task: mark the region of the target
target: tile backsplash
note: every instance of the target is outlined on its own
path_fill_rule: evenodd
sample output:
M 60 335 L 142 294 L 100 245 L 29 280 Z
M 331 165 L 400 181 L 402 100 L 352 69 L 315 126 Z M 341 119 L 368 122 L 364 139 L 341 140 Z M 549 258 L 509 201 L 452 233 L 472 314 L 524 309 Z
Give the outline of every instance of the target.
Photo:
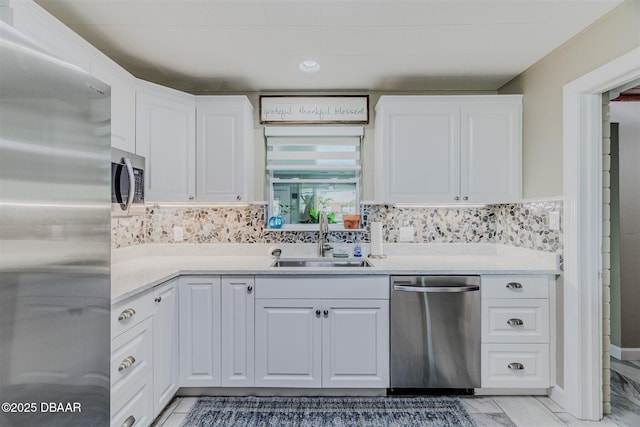
M 561 230 L 551 230 L 547 224 L 548 212 L 558 212 L 562 217 L 563 211 L 563 201 L 541 201 L 516 204 L 495 205 L 497 223 L 496 224 L 496 243 L 558 253 L 563 253 L 563 234 Z
M 362 225 L 365 231 L 359 232 L 331 232 L 328 241 L 337 242 L 369 242 L 368 226 L 372 222 L 382 222 L 385 242 L 395 243 L 400 241 L 400 227 L 414 227 L 413 243 L 498 243 L 531 249 L 562 253 L 562 231 L 551 231 L 547 225 L 546 214 L 552 211 L 562 212 L 562 201 L 544 201 L 462 208 L 452 207 L 412 208 L 397 207 L 390 205 L 362 205 Z M 183 227 L 183 243 L 317 243 L 317 233 L 301 231 L 264 231 L 265 207 L 252 205 L 245 207 L 148 207 L 145 217 L 117 218 L 112 219 L 112 247 L 117 248 L 150 243 L 174 243 L 172 227 Z

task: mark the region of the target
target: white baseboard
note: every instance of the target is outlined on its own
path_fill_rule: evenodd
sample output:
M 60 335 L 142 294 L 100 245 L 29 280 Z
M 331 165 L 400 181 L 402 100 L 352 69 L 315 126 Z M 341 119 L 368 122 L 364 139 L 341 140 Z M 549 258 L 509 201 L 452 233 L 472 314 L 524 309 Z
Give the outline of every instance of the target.
M 612 344 L 610 347 L 610 355 L 615 358 L 619 360 L 640 360 L 640 348 L 623 348 L 616 346 Z
M 550 389 L 549 396 L 552 400 L 560 406 L 560 407 L 565 408 L 565 403 L 566 401 L 564 389 L 556 385 Z
M 474 394 L 481 396 L 488 396 L 511 395 L 517 396 L 520 395 L 531 396 L 533 395 L 544 396 L 548 395 L 548 389 L 544 388 L 478 388 L 474 390 Z

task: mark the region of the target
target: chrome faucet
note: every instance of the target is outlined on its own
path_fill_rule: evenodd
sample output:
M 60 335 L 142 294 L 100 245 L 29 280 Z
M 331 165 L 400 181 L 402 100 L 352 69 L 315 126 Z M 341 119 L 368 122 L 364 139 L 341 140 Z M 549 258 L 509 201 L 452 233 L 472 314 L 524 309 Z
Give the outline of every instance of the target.
M 324 257 L 326 252 L 334 248 L 332 246 L 325 242 L 326 237 L 329 231 L 329 227 L 326 212 L 322 211 L 319 214 L 319 228 L 318 245 L 318 249 L 317 253 L 318 257 Z

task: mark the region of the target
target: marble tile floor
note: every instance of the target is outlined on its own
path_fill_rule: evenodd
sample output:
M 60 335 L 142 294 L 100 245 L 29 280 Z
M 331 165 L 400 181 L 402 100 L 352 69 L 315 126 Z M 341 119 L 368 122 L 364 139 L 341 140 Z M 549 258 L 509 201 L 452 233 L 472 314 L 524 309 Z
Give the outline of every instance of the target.
M 611 379 L 610 377 L 611 391 L 611 405 L 612 409 L 610 419 L 621 426 L 640 426 L 640 361 L 621 361 L 612 357 L 610 361 Z
M 607 416 L 600 422 L 581 421 L 568 414 L 548 397 L 493 396 L 489 397 L 479 396 L 461 398 L 466 409 L 478 427 L 634 427 L 638 427 L 640 424 L 624 424 L 631 419 L 622 414 L 614 414 Z M 176 397 L 152 425 L 152 427 L 180 427 L 197 398 L 193 397 Z

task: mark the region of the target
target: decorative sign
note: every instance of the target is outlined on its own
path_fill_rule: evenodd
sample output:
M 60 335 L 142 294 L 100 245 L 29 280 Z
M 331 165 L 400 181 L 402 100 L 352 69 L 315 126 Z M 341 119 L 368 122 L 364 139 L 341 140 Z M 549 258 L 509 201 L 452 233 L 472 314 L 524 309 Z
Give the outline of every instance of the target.
M 336 96 L 260 96 L 260 123 L 265 124 L 321 124 L 338 123 L 367 124 L 369 120 L 369 99 L 368 95 L 360 96 Z

